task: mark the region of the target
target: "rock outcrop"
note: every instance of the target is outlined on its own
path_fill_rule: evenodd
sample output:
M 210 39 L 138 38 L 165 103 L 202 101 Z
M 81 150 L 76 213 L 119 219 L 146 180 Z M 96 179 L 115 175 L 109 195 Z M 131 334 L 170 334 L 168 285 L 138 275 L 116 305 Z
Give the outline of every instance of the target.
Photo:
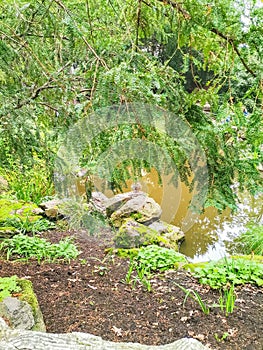
M 11 327 L 11 328 L 15 328 L 25 330 L 31 330 L 35 324 L 32 310 L 28 303 L 24 301 L 20 301 L 19 299 L 12 297 L 6 297 L 0 304 L 0 315 L 2 315 L 6 320 L 7 318 Z
M 47 217 L 51 219 L 57 219 L 61 216 L 63 216 L 62 212 L 60 207 L 62 207 L 64 203 L 64 201 L 59 199 L 54 199 L 40 203 L 40 207 L 44 212 Z

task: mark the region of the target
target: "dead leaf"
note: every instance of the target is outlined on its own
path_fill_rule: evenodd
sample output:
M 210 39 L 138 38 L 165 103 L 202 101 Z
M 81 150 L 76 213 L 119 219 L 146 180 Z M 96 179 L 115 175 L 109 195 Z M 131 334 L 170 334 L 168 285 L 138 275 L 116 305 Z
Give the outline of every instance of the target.
M 186 322 L 188 319 L 188 317 L 181 317 L 181 319 L 180 319 L 182 322 Z
M 110 329 L 115 333 L 116 336 L 121 337 L 122 337 L 122 329 L 120 328 L 118 328 L 114 326 Z

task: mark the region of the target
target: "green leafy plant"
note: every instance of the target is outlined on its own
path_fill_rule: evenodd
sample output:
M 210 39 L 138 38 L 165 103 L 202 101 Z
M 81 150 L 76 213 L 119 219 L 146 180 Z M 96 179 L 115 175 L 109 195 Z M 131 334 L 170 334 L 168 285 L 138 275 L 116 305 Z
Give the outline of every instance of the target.
M 16 293 L 21 291 L 21 289 L 17 283 L 17 276 L 12 276 L 10 277 L 0 277 L 0 301 L 7 297 L 12 296 L 13 293 Z
M 243 254 L 251 254 L 252 252 L 257 255 L 263 255 L 263 225 L 253 225 L 249 227 L 248 231 L 245 232 L 239 237 L 238 242 L 240 242 L 242 246 L 241 249 Z
M 181 254 L 171 249 L 166 248 L 153 245 L 148 245 L 150 246 L 143 247 L 139 250 L 138 254 L 130 259 L 130 263 L 128 271 L 125 278 L 125 282 L 128 284 L 134 283 L 138 280 L 146 287 L 147 291 L 151 291 L 151 286 L 150 279 L 152 272 L 160 271 L 164 271 L 174 267 L 175 263 L 180 262 L 186 262 L 186 258 Z M 137 275 L 135 278 L 132 278 L 132 271 L 136 271 Z
M 37 204 L 41 202 L 44 197 L 51 196 L 54 194 L 54 188 L 51 173 L 47 167 L 44 160 L 42 160 L 35 156 L 33 156 L 33 164 L 21 167 L 21 165 L 14 163 L 11 168 L 5 170 L 6 177 L 10 188 L 16 195 L 17 199 L 26 201 L 27 202 L 33 202 Z
M 6 258 L 8 261 L 11 257 L 14 258 L 23 259 L 27 261 L 31 258 L 35 258 L 39 261 L 44 260 L 53 261 L 59 259 L 64 259 L 69 261 L 76 258 L 80 253 L 77 248 L 72 242 L 72 238 L 67 237 L 56 244 L 52 244 L 46 240 L 42 238 L 35 236 L 31 237 L 22 234 L 18 234 L 12 238 L 3 240 L 0 246 L 0 250 L 6 254 Z
M 184 287 L 176 283 L 174 284 L 181 289 L 185 294 L 185 296 L 184 300 L 183 305 L 184 306 L 187 299 L 189 297 L 198 303 L 202 310 L 204 314 L 208 315 L 210 313 L 210 309 L 208 305 L 203 301 L 199 293 L 191 289 L 184 288 Z
M 263 286 L 263 264 L 258 263 L 252 260 L 247 260 L 242 258 L 234 259 L 229 259 L 225 258 L 225 259 L 215 262 L 209 262 L 204 266 L 195 268 L 193 273 L 196 278 L 198 278 L 200 283 L 209 285 L 212 288 L 217 289 L 225 287 L 230 284 L 231 285 L 235 285 L 248 283 L 255 284 L 259 286 Z
M 144 268 L 145 270 L 152 271 L 157 271 L 155 270 L 164 271 L 174 267 L 176 263 L 181 262 L 187 262 L 187 261 L 184 255 L 177 252 L 172 249 L 156 246 L 158 245 L 150 245 L 140 249 L 138 254 L 135 260 L 139 266 Z
M 2 226 L 8 226 L 13 227 L 20 231 L 22 233 L 29 233 L 29 232 L 34 234 L 42 231 L 46 231 L 50 229 L 53 229 L 57 226 L 53 223 L 46 219 L 42 219 L 42 218 L 35 221 L 31 221 L 29 217 L 27 217 L 23 219 L 19 217 L 13 217 L 15 218 L 10 218 L 1 223 Z

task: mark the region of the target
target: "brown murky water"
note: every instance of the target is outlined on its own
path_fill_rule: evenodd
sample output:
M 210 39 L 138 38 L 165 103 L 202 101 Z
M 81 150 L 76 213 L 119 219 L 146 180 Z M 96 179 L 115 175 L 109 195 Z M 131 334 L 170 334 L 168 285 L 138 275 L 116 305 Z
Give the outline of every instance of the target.
M 185 184 L 179 181 L 177 187 L 170 183 L 171 176 L 162 176 L 162 185 L 158 184 L 158 177 L 155 170 L 150 173 L 146 173 L 141 177 L 140 182 L 142 186 L 142 190 L 147 193 L 161 205 L 163 213 L 161 219 L 182 228 L 185 233 L 185 240 L 180 247 L 180 251 L 194 261 L 202 261 L 218 259 L 234 252 L 233 240 L 241 234 L 246 228 L 246 224 L 250 221 L 255 222 L 259 222 L 263 220 L 263 211 L 262 204 L 263 194 L 255 198 L 248 195 L 241 195 L 238 212 L 232 214 L 229 209 L 220 214 L 214 207 L 208 207 L 203 214 L 199 215 L 193 213 L 188 207 L 191 202 L 193 195 L 189 190 Z M 131 182 L 127 182 L 128 187 L 124 191 L 130 191 Z M 105 194 L 110 197 L 114 194 L 110 191 L 106 191 Z M 99 190 L 100 185 L 96 184 Z

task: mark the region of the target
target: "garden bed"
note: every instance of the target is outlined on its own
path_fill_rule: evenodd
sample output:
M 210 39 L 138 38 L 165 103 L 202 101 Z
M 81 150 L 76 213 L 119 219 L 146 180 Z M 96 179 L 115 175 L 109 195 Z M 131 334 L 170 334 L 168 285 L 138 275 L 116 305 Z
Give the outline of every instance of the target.
M 119 258 L 113 255 L 105 255 L 105 248 L 109 246 L 109 240 L 106 233 L 102 238 L 91 237 L 83 233 L 55 232 L 50 231 L 41 235 L 55 243 L 70 234 L 74 236 L 77 246 L 82 252 L 78 258 L 68 263 L 38 263 L 32 260 L 28 263 L 1 261 L 0 266 L 0 277 L 15 275 L 31 280 L 41 309 L 48 332 L 63 333 L 76 331 L 89 333 L 100 336 L 104 339 L 119 342 L 139 342 L 145 344 L 156 345 L 170 343 L 182 337 L 193 337 L 214 349 L 245 349 L 262 350 L 263 342 L 263 320 L 262 305 L 263 297 L 262 288 L 250 285 L 236 286 L 236 298 L 234 312 L 227 315 L 218 307 L 211 307 L 208 316 L 203 312 L 200 306 L 195 300 L 188 298 L 184 304 L 185 293 L 177 285 L 195 290 L 208 305 L 217 304 L 220 295 L 218 291 L 201 285 L 187 272 L 183 270 L 166 272 L 160 275 L 151 278 L 151 292 L 147 292 L 143 285 L 132 277 L 129 285 L 125 279 L 129 266 L 129 259 Z

